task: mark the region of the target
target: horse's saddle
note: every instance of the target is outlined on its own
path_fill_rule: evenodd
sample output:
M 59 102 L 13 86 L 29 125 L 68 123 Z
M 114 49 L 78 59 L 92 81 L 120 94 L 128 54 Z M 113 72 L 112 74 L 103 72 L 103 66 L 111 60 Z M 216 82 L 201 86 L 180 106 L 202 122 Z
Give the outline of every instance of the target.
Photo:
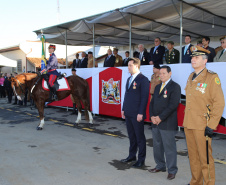
M 57 91 L 63 91 L 70 90 L 70 87 L 66 78 L 62 75 L 59 75 L 61 76 L 57 76 L 59 77 L 55 80 L 54 85 L 55 86 Z M 48 81 L 48 77 L 46 78 L 45 76 L 42 80 L 42 88 L 45 90 L 50 91 L 49 88 Z

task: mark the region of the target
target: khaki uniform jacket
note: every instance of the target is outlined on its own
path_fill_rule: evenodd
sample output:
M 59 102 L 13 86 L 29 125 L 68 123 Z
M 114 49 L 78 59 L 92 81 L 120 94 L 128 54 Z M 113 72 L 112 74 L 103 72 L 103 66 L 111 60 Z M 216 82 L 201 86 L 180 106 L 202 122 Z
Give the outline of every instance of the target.
M 88 61 L 87 68 L 92 68 L 93 66 L 93 58 L 88 58 Z M 99 66 L 97 65 L 97 61 L 95 61 L 95 67 Z
M 206 117 L 207 111 L 207 105 L 210 105 L 210 119 L 208 123 L 208 127 L 215 130 L 218 125 L 224 109 L 225 103 L 224 97 L 219 78 L 217 74 L 208 70 L 205 68 L 192 82 L 192 79 L 194 72 L 189 76 L 185 90 L 186 92 L 186 105 L 184 121 L 183 126 L 189 129 L 205 130 L 205 128 L 207 125 L 207 121 Z
M 179 51 L 173 48 L 170 54 L 169 55 L 169 50 L 166 51 L 165 55 L 165 59 L 167 64 L 172 64 L 179 63 L 179 58 L 180 54 Z
M 151 83 L 150 81 L 151 85 L 150 94 L 153 95 L 154 93 L 155 88 L 159 83 L 160 85 L 161 81 L 159 75 L 156 76 L 154 73 L 151 77 Z
M 119 55 L 114 56 L 116 57 L 114 67 L 122 66 L 123 64 L 123 60 L 121 56 Z

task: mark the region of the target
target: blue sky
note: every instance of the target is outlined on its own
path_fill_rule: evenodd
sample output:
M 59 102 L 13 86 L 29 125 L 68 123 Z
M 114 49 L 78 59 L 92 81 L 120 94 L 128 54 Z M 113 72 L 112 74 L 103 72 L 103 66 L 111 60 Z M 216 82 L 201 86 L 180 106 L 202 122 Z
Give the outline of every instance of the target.
M 28 40 L 36 40 L 36 34 L 32 31 L 43 28 L 58 24 L 57 9 L 57 0 L 37 0 L 39 1 L 31 0 L 0 0 L 0 23 L 1 27 L 0 32 L 0 48 L 16 45 L 23 41 Z M 60 17 L 61 23 L 66 22 L 93 15 L 125 6 L 136 3 L 142 0 L 115 0 L 111 1 L 101 0 L 85 0 L 81 1 L 75 0 L 59 0 L 60 8 Z

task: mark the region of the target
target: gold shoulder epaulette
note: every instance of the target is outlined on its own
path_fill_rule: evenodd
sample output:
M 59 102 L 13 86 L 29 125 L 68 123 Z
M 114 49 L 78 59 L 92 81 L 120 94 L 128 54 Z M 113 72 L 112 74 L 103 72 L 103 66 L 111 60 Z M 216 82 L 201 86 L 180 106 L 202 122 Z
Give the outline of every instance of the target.
M 216 74 L 216 73 L 210 70 L 208 70 L 206 71 L 212 74 Z

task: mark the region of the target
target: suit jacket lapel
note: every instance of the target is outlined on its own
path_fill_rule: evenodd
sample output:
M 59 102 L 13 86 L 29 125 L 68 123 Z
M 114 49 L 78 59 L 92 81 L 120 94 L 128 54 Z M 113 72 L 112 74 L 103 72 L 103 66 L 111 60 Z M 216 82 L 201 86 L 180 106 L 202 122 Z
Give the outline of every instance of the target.
M 128 90 L 132 88 L 130 87 L 132 87 L 135 80 L 136 80 L 136 81 L 140 78 L 141 74 L 140 72 L 136 77 L 136 78 L 132 80 L 134 81 L 132 81 L 130 86 Z M 127 87 L 128 89 L 128 85 L 127 83 Z M 129 81 L 128 80 L 128 82 L 129 82 Z
M 160 94 L 159 92 L 159 96 L 161 96 L 164 92 L 165 90 L 169 88 L 169 87 L 172 82 L 172 78 L 162 90 Z M 160 92 L 161 87 L 161 85 L 159 90 Z

